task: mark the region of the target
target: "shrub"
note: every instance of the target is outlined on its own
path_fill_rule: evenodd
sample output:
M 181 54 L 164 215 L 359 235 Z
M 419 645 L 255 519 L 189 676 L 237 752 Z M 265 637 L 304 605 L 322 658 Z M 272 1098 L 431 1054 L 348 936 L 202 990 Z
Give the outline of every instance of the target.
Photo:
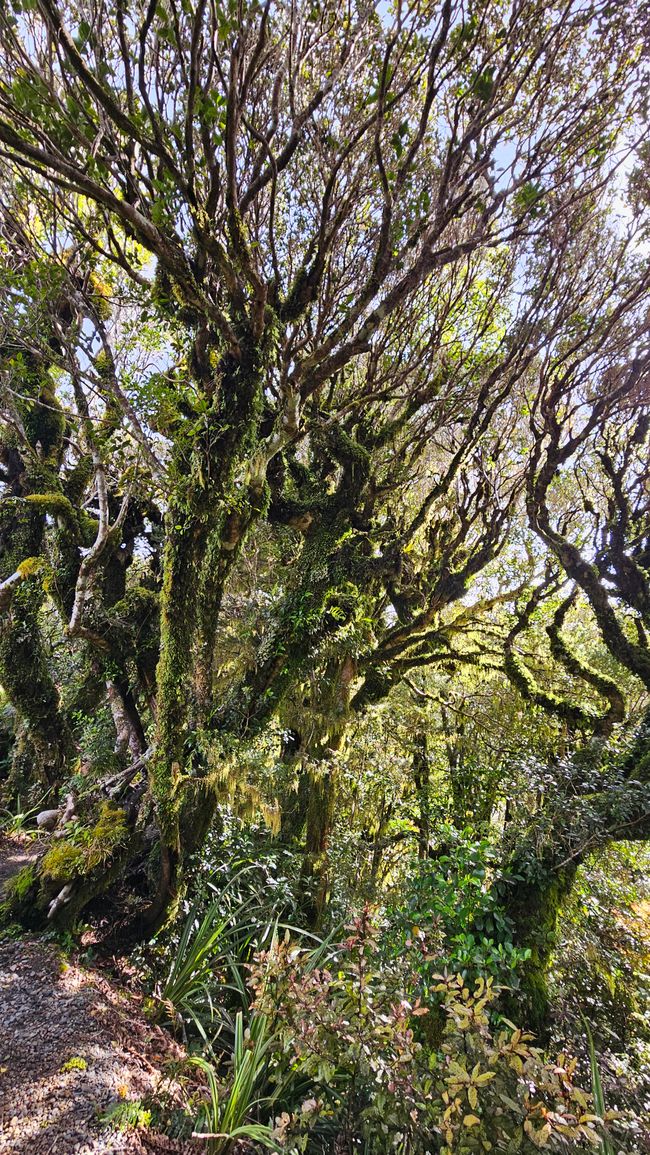
M 499 988 L 488 978 L 467 986 L 462 976 L 436 975 L 430 1005 L 423 1005 L 412 994 L 419 981 L 406 954 L 389 967 L 378 964 L 380 931 L 367 912 L 355 923 L 348 938 L 324 960 L 292 943 L 287 936 L 259 955 L 252 974 L 256 1013 L 267 1017 L 278 1043 L 269 1063 L 269 1077 L 279 1086 L 301 1085 L 301 1096 L 276 1118 L 275 1139 L 285 1151 L 364 1151 L 367 1155 L 451 1153 L 498 1150 L 535 1151 L 539 1147 L 578 1150 L 599 1143 L 598 1119 L 589 1109 L 589 1097 L 573 1083 L 576 1061 L 563 1054 L 549 1064 L 531 1038 L 506 1021 L 494 1022 L 492 1013 Z M 426 1047 L 414 1029 L 418 1021 L 437 1011 L 443 1022 L 438 1046 Z
M 404 896 L 386 912 L 390 926 L 388 938 L 384 938 L 384 946 L 398 954 L 413 943 L 421 947 L 414 955 L 420 977 L 422 997 L 428 997 L 435 973 L 443 969 L 462 974 L 471 985 L 480 977 L 492 977 L 495 982 L 516 989 L 520 983 L 519 970 L 530 954 L 529 950 L 516 947 L 513 942 L 513 926 L 503 907 L 501 898 L 491 884 L 493 870 L 499 863 L 498 853 L 487 840 L 475 840 L 470 833 L 448 828 L 444 833 L 445 839 L 454 843 L 450 853 L 414 863 L 409 873 Z

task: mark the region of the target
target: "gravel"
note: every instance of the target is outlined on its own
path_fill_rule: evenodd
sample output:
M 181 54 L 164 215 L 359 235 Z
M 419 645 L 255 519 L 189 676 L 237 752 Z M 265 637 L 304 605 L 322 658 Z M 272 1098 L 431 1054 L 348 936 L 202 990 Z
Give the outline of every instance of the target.
M 54 944 L 30 938 L 0 942 L 0 1153 L 27 1155 L 107 1155 L 196 1151 L 194 1144 L 172 1140 L 149 1129 L 121 1131 L 100 1121 L 99 1116 L 109 1105 L 162 1093 L 179 1096 L 179 1088 L 165 1075 L 165 1063 L 182 1059 L 184 1053 L 167 1033 L 144 1018 L 137 998 L 123 991 L 100 972 L 63 960 Z

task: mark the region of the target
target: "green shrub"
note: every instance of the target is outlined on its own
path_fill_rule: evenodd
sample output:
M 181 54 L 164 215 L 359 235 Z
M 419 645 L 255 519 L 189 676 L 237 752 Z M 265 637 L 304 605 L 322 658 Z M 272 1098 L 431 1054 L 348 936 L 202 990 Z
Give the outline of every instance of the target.
M 462 974 L 471 985 L 479 978 L 491 977 L 498 983 L 517 990 L 520 982 L 519 972 L 531 951 L 514 946 L 512 924 L 503 907 L 501 898 L 491 886 L 493 872 L 500 862 L 498 853 L 487 840 L 475 840 L 470 832 L 460 832 L 449 826 L 441 835 L 453 845 L 449 853 L 427 860 L 414 862 L 406 878 L 400 903 L 388 909 L 389 933 L 383 940 L 384 948 L 397 954 L 413 943 L 419 948 L 415 955 L 421 980 L 421 996 L 428 996 L 432 981 L 431 976 L 442 969 Z
M 532 1152 L 543 1146 L 550 1150 L 589 1149 L 599 1141 L 596 1116 L 589 1109 L 589 1096 L 573 1084 L 576 1061 L 563 1054 L 548 1063 L 526 1034 L 509 1023 L 492 1021 L 498 987 L 488 978 L 467 986 L 462 976 L 435 974 L 430 1005 L 424 1005 L 410 994 L 419 983 L 407 953 L 388 967 L 379 954 L 381 932 L 366 912 L 351 929 L 350 936 L 323 960 L 284 938 L 260 956 L 251 978 L 256 993 L 255 1012 L 267 1017 L 277 1042 L 269 1063 L 270 1076 L 278 1086 L 301 1091 L 276 1118 L 274 1137 L 285 1151 L 360 1150 L 369 1155 L 387 1155 L 395 1151 L 426 1155 L 497 1150 Z M 438 1047 L 428 1047 L 416 1036 L 416 1023 L 437 1009 L 445 1021 Z

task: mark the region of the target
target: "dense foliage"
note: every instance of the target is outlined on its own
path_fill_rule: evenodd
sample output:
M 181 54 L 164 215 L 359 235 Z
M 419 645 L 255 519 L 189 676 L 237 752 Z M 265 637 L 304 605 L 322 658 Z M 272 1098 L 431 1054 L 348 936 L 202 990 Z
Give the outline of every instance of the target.
M 643 0 L 416 0 L 412 3 L 156 0 L 9 0 L 0 10 L 0 799 L 7 828 L 49 828 L 38 860 L 13 879 L 2 904 L 4 922 L 77 934 L 89 922 L 97 939 L 143 951 L 155 1010 L 186 1035 L 211 1096 L 198 1125 L 219 1153 L 239 1143 L 291 1151 L 442 1152 L 648 1144 L 648 856 L 650 821 L 650 457 L 648 14 Z M 529 1029 L 563 1057 L 538 1050 Z

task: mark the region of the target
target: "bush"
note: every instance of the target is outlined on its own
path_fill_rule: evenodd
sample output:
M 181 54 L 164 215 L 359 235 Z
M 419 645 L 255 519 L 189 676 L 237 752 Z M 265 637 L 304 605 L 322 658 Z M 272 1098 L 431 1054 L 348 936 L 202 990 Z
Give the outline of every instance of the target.
M 435 980 L 431 977 L 442 969 L 461 974 L 472 986 L 478 978 L 492 978 L 498 984 L 517 990 L 520 982 L 519 969 L 531 953 L 514 945 L 512 924 L 491 884 L 492 871 L 499 863 L 497 852 L 487 840 L 474 840 L 470 832 L 460 832 L 450 826 L 441 836 L 453 845 L 449 853 L 413 863 L 404 888 L 405 897 L 387 911 L 390 928 L 389 936 L 390 950 L 399 953 L 415 944 L 418 949 L 414 954 L 421 983 L 420 994 L 427 997 Z
M 494 1023 L 491 1013 L 499 990 L 491 979 L 480 978 L 469 987 L 462 976 L 436 974 L 430 1005 L 423 1005 L 412 993 L 420 983 L 407 954 L 390 966 L 378 965 L 381 930 L 367 912 L 355 923 L 347 940 L 325 956 L 302 949 L 285 936 L 259 955 L 252 973 L 255 1013 L 265 1015 L 278 1043 L 269 1065 L 269 1078 L 278 1086 L 301 1085 L 301 1094 L 275 1120 L 274 1138 L 288 1152 L 362 1151 L 367 1155 L 451 1153 L 489 1151 L 494 1147 L 502 1151 L 577 1150 L 599 1144 L 598 1119 L 589 1109 L 589 1096 L 573 1084 L 576 1061 L 562 1054 L 550 1064 L 532 1044 L 532 1037 L 504 1021 Z M 428 1046 L 417 1037 L 416 1024 L 427 1016 L 438 1014 L 442 1022 L 437 1045 Z

